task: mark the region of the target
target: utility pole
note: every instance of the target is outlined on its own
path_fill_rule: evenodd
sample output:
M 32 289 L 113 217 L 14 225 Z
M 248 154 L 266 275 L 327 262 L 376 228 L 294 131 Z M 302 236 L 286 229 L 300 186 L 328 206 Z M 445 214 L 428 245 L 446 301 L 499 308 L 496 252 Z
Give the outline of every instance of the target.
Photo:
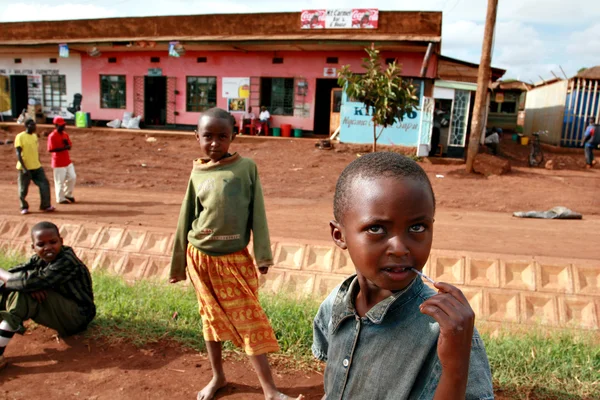
M 484 125 L 485 108 L 487 104 L 488 88 L 489 82 L 491 78 L 491 57 L 495 28 L 498 4 L 498 0 L 488 0 L 487 12 L 482 49 L 481 61 L 479 66 L 477 88 L 471 126 L 471 133 L 468 147 L 466 169 L 468 173 L 472 173 L 474 160 L 478 152 Z

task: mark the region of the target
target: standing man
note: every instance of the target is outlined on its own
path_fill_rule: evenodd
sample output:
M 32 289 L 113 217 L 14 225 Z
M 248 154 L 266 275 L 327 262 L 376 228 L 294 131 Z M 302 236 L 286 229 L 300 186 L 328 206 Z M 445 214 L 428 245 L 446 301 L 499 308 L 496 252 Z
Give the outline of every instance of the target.
M 38 137 L 36 133 L 36 122 L 32 119 L 27 119 L 25 122 L 26 131 L 19 133 L 16 137 L 14 143 L 18 162 L 16 167 L 19 171 L 18 180 L 18 185 L 20 200 L 21 214 L 25 215 L 29 213 L 29 206 L 26 200 L 30 183 L 33 179 L 34 184 L 39 187 L 41 203 L 40 204 L 40 209 L 46 212 L 51 212 L 56 209 L 51 205 L 49 184 L 44 171 L 39 160 L 38 143 Z
M 76 179 L 76 175 L 75 170 L 70 158 L 69 151 L 72 147 L 72 143 L 68 135 L 65 131 L 66 123 L 62 117 L 56 116 L 53 121 L 56 129 L 48 136 L 48 150 L 52 155 L 52 165 L 54 172 L 54 177 L 56 200 L 59 204 L 68 204 L 75 203 L 75 199 L 73 195 Z
M 595 119 L 590 117 L 589 121 L 588 126 L 584 134 L 583 142 L 584 144 L 584 150 L 586 162 L 586 168 L 591 168 L 597 163 L 594 157 L 594 148 L 597 148 L 600 143 L 600 125 L 594 123 Z

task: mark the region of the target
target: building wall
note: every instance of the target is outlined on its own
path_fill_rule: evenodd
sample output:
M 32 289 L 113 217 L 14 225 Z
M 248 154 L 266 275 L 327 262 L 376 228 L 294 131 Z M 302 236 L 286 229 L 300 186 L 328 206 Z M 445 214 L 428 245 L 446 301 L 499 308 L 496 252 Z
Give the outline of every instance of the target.
M 37 99 L 43 106 L 44 114 L 49 118 L 58 115 L 68 118 L 73 118 L 73 115 L 67 112 L 66 108 L 72 103 L 74 94 L 82 92 L 82 67 L 80 55 L 72 52 L 67 59 L 58 57 L 58 48 L 56 53 L 40 54 L 20 54 L 17 52 L 11 55 L 0 54 L 0 76 L 10 77 L 10 75 L 27 75 L 29 83 L 28 97 Z M 66 93 L 62 96 L 65 101 L 62 107 L 58 108 L 51 108 L 43 104 L 43 75 L 65 75 L 66 79 Z M 10 109 L 6 110 L 0 110 L 5 115 L 11 115 Z M 15 58 L 21 58 L 21 64 L 15 64 Z M 55 58 L 57 63 L 50 63 L 50 58 Z M 6 101 L 2 101 L 5 107 L 7 106 Z
M 541 130 L 548 131 L 548 136 L 541 136 L 540 139 L 545 142 L 556 145 L 560 143 L 566 103 L 567 90 L 569 82 L 564 80 L 545 86 L 533 89 L 527 93 L 525 108 L 525 118 L 524 133 L 528 135 Z
M 186 111 L 186 76 L 213 76 L 217 78 L 217 106 L 227 110 L 227 99 L 222 96 L 222 79 L 228 77 L 260 77 L 305 78 L 308 84 L 307 94 L 304 101 L 307 112 L 304 116 L 273 116 L 272 126 L 277 127 L 285 123 L 290 124 L 295 128 L 313 130 L 316 79 L 324 77 L 324 68 L 339 68 L 343 65 L 350 65 L 353 70 L 360 71 L 361 60 L 365 55 L 364 51 L 346 52 L 236 52 L 195 52 L 189 51 L 182 58 L 168 57 L 167 52 L 104 53 L 99 57 L 82 56 L 83 81 L 84 96 L 82 108 L 95 120 L 110 120 L 122 117 L 124 111 L 133 111 L 135 95 L 144 97 L 142 93 L 136 94 L 134 88 L 134 77 L 147 75 L 150 68 L 161 68 L 163 76 L 177 78 L 175 108 L 179 114 L 176 118 L 176 124 L 196 124 L 200 113 Z M 100 75 L 126 75 L 126 109 L 100 109 Z M 397 57 L 405 75 L 415 76 L 419 74 L 424 53 L 400 53 L 382 52 L 382 58 Z M 435 76 L 437 60 L 433 56 L 427 76 Z M 338 57 L 339 65 L 326 64 L 326 57 Z M 285 58 L 283 64 L 272 64 L 273 56 Z M 160 63 L 150 63 L 150 57 L 160 57 Z M 197 63 L 197 57 L 207 57 L 207 63 Z M 117 63 L 108 63 L 108 57 L 116 57 Z

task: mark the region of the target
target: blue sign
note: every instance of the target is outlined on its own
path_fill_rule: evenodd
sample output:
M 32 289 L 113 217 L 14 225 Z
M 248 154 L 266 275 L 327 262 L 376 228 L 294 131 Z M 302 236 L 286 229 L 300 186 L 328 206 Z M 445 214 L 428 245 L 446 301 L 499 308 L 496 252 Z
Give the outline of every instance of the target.
M 349 101 L 344 91 L 342 98 L 340 130 L 340 141 L 346 143 L 367 144 L 373 142 L 373 123 L 370 115 L 367 114 L 364 104 L 360 102 L 353 102 Z M 420 109 L 406 115 L 402 121 L 397 121 L 395 124 L 384 129 L 379 138 L 377 143 L 385 145 L 397 145 L 411 147 L 417 147 L 418 145 L 420 126 Z M 419 101 L 421 105 L 422 82 L 414 82 L 415 86 L 419 87 L 418 93 Z M 379 134 L 382 128 L 377 126 L 376 134 Z

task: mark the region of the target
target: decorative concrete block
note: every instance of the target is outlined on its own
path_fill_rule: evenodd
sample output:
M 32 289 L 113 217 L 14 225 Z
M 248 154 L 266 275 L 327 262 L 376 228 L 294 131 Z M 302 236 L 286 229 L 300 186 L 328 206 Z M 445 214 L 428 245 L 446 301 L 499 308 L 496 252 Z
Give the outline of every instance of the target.
M 434 256 L 432 261 L 431 270 L 432 279 L 449 283 L 458 284 L 464 284 L 464 272 L 465 261 L 464 257 L 456 257 Z
M 63 243 L 69 246 L 75 246 L 78 233 L 81 228 L 81 224 L 62 224 L 59 229 L 60 234 L 63 240 Z
M 159 255 L 169 255 L 170 251 L 171 240 L 173 235 L 169 233 L 163 232 L 147 232 L 145 239 L 142 246 L 141 252 L 144 253 Z
M 170 272 L 170 258 L 166 256 L 151 256 L 148 261 L 146 267 L 143 272 L 143 277 L 147 279 L 153 279 L 160 280 L 165 282 L 168 280 Z
M 534 262 L 510 261 L 502 261 L 500 266 L 501 270 L 500 278 L 501 287 L 509 289 L 526 290 L 535 291 L 536 287 L 536 267 Z
M 259 275 L 259 285 L 260 291 L 271 293 L 277 293 L 283 288 L 286 272 L 282 270 L 278 270 L 277 268 L 271 268 L 268 274 L 264 275 Z
M 573 275 L 576 293 L 600 296 L 600 266 L 583 266 L 573 265 Z
M 526 293 L 521 293 L 521 320 L 525 323 L 529 323 L 547 325 L 559 325 L 560 321 L 558 307 L 558 303 L 555 295 L 538 293 Z
M 92 271 L 105 271 L 111 274 L 118 275 L 119 268 L 123 263 L 128 254 L 120 253 L 109 251 L 101 251 L 97 256 L 92 266 Z
M 543 291 L 557 293 L 573 293 L 573 280 L 570 265 L 546 265 L 537 263 L 537 287 L 539 291 Z
M 31 229 L 35 223 L 31 223 L 26 221 L 19 225 L 13 230 L 12 235 L 13 235 L 12 240 L 21 241 L 31 242 Z
M 485 319 L 487 316 L 484 311 L 483 302 L 484 297 L 483 290 L 474 288 L 467 288 L 465 287 L 461 289 L 468 301 L 476 316 L 476 319 Z
M 295 269 L 299 270 L 302 266 L 304 255 L 305 245 L 280 243 L 277 247 L 276 253 L 275 254 L 274 263 L 277 267 L 289 269 Z
M 333 267 L 333 272 L 337 274 L 348 276 L 353 274 L 356 272 L 355 267 L 347 251 L 337 248 L 335 250 L 335 255 Z
M 77 240 L 72 244 L 80 247 L 91 248 L 94 247 L 103 229 L 104 228 L 100 225 L 84 224 L 80 229 L 77 235 Z
M 128 254 L 125 258 L 121 259 L 121 263 L 117 266 L 116 271 L 120 276 L 126 279 L 131 280 L 140 279 L 143 275 L 147 265 L 149 257 L 144 255 L 132 254 Z
M 284 283 L 283 291 L 287 294 L 291 295 L 295 297 L 304 297 L 311 296 L 313 292 L 315 283 L 315 274 L 299 272 L 287 272 Z
M 0 239 L 0 252 L 3 253 L 7 254 L 10 251 L 11 247 L 11 242 L 7 239 Z
M 91 270 L 98 252 L 96 250 L 79 247 L 73 248 L 74 251 L 78 258 L 87 266 L 89 270 Z
M 123 228 L 111 227 L 106 227 L 101 233 L 97 243 L 96 242 L 96 247 L 101 249 L 108 250 L 117 250 L 123 234 L 125 230 Z
M 140 252 L 146 235 L 145 231 L 128 230 L 123 233 L 120 243 L 118 247 L 120 251 L 133 252 Z
M 599 329 L 598 316 L 595 303 L 593 298 L 566 296 L 565 297 L 561 297 L 559 301 L 560 307 L 561 322 L 565 325 L 572 328 Z
M 485 294 L 485 305 L 487 313 L 487 318 L 492 321 L 505 322 L 520 322 L 520 309 L 519 294 L 518 292 L 496 291 L 487 291 Z
M 11 240 L 15 239 L 15 233 L 24 225 L 23 221 L 12 220 L 10 219 L 5 219 L 0 225 L 0 238 Z
M 15 240 L 9 242 L 9 246 L 8 255 L 14 257 L 23 258 L 23 257 L 27 258 L 31 257 L 34 253 L 31 247 L 31 238 L 27 241 L 18 240 L 20 241 L 13 241 Z
M 306 247 L 304 264 L 302 269 L 306 270 L 322 272 L 330 272 L 332 271 L 335 254 L 335 248 L 330 246 L 310 246 L 310 245 Z
M 330 294 L 333 289 L 343 282 L 344 278 L 338 275 L 327 275 L 317 274 L 316 279 L 313 296 L 318 300 L 322 300 Z
M 497 287 L 499 286 L 499 262 L 495 259 L 490 260 L 472 259 L 468 259 L 468 266 L 466 269 L 466 279 L 467 285 L 472 286 Z

